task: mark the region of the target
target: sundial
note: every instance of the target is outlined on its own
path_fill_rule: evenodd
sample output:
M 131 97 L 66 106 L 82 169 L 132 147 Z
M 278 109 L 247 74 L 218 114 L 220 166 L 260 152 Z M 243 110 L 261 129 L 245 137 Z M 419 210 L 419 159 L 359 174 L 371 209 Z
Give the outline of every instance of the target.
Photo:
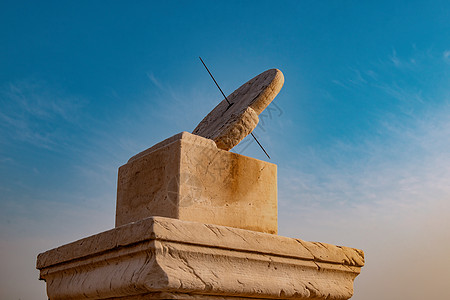
M 360 250 L 278 236 L 277 166 L 273 163 L 227 151 L 235 146 L 257 126 L 260 114 L 271 102 L 280 90 L 285 79 L 278 69 L 270 69 L 251 79 L 227 97 L 222 101 L 202 120 L 193 133 L 181 132 L 158 143 L 136 155 L 118 169 L 116 219 L 115 228 L 59 247 L 39 254 L 36 265 L 40 272 L 40 279 L 46 281 L 48 300 L 67 299 L 79 300 L 98 299 L 172 299 L 176 300 L 195 299 L 255 299 L 291 299 L 302 300 L 349 299 L 353 292 L 353 281 L 364 264 L 364 253 Z
M 253 78 L 237 89 L 227 97 L 218 104 L 198 125 L 192 133 L 213 140 L 219 149 L 230 150 L 255 129 L 258 123 L 259 119 L 258 115 L 270 104 L 282 88 L 284 81 L 284 77 L 281 71 L 277 69 L 270 69 Z

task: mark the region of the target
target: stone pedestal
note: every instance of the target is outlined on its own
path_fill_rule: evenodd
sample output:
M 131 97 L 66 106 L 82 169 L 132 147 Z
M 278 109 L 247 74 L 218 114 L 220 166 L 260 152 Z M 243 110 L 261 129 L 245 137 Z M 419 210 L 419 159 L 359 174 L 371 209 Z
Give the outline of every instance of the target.
M 47 290 L 49 299 L 229 299 L 250 298 L 257 299 L 349 299 L 353 292 L 353 281 L 364 264 L 363 253 L 359 250 L 320 243 L 313 243 L 286 237 L 229 227 L 192 222 L 160 217 L 152 217 L 110 230 L 43 253 L 38 256 L 37 268 L 41 271 L 40 275 L 47 283 Z
M 128 163 L 119 168 L 116 217 L 116 227 L 151 216 L 159 216 L 246 229 L 270 233 L 277 233 L 277 182 L 276 165 L 256 159 L 219 149 L 213 141 L 187 132 L 182 132 L 131 158 Z
M 229 299 L 349 299 L 353 293 L 353 281 L 364 264 L 363 251 L 354 249 L 277 236 L 277 200 L 276 165 L 219 149 L 212 140 L 182 132 L 135 156 L 119 169 L 116 220 L 116 228 L 48 251 L 39 255 L 37 261 L 41 279 L 46 281 L 48 299 Z

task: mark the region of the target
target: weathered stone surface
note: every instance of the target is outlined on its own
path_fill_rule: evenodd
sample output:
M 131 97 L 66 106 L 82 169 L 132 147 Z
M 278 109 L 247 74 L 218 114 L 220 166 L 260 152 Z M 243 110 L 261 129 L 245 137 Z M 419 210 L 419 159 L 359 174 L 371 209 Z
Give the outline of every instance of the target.
M 213 141 L 184 131 L 131 158 L 128 163 L 119 168 L 116 217 L 116 227 L 151 216 L 161 216 L 246 229 L 270 233 L 277 233 L 277 188 L 276 165 L 252 158 L 218 149 Z
M 270 69 L 253 78 L 232 93 L 227 98 L 232 105 L 230 106 L 225 99 L 218 104 L 199 124 L 192 133 L 213 140 L 214 140 L 218 148 L 225 150 L 230 150 L 235 146 L 253 130 L 257 125 L 259 120 L 258 116 L 271 102 L 279 92 L 284 82 L 284 77 L 281 71 L 277 69 Z
M 359 273 L 364 263 L 364 256 L 362 251 L 355 249 L 305 241 L 246 230 L 159 217 L 152 217 L 86 238 L 43 253 L 38 256 L 37 264 L 41 279 L 46 280 L 49 299 L 238 299 L 242 298 L 267 299 L 349 299 L 353 292 L 353 280 Z

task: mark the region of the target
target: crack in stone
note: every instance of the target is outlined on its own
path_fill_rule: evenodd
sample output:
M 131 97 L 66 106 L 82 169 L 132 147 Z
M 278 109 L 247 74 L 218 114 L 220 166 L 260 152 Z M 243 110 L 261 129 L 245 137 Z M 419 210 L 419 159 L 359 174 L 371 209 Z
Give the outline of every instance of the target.
M 303 241 L 299 240 L 300 239 L 295 239 L 295 241 L 296 241 L 302 245 L 313 257 L 312 263 L 313 262 L 320 272 L 321 268 L 320 266 L 316 261 L 317 258 L 312 251 L 303 244 Z
M 204 224 L 204 226 L 212 232 L 219 238 L 223 237 L 224 236 L 223 234 L 218 228 L 209 226 L 208 224 Z
M 236 231 L 229 228 L 225 227 L 225 229 L 232 233 L 234 235 L 240 237 L 243 241 L 248 242 L 247 239 L 242 236 L 236 232 Z
M 195 268 L 194 268 L 191 266 L 190 265 L 186 258 L 185 259 L 182 255 L 178 255 L 178 257 L 185 265 L 191 272 L 197 278 L 204 284 L 206 290 L 208 289 L 212 289 L 212 285 L 203 280 L 203 278 L 196 272 Z

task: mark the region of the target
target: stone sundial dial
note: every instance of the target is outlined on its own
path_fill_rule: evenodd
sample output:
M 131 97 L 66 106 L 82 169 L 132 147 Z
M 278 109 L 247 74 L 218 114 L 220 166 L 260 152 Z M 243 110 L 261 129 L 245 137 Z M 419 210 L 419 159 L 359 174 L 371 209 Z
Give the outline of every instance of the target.
M 259 120 L 258 115 L 267 107 L 280 91 L 284 82 L 284 77 L 281 71 L 277 69 L 271 69 L 262 73 L 245 83 L 217 105 L 198 125 L 192 133 L 213 140 L 219 149 L 230 150 L 255 129 Z

